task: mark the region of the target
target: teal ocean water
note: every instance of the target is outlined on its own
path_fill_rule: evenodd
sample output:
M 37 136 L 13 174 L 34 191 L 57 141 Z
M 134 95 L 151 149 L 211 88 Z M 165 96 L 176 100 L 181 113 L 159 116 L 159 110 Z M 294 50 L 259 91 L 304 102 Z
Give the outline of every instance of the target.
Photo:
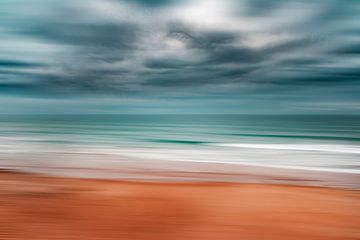
M 340 172 L 360 173 L 360 116 L 258 116 L 236 115 L 0 115 L 0 154 L 41 152 L 54 153 L 58 152 L 73 153 L 96 153 L 117 155 L 148 159 L 159 159 L 173 161 L 184 161 L 238 163 L 253 165 Z M 64 158 L 63 161 L 77 161 L 68 159 Z

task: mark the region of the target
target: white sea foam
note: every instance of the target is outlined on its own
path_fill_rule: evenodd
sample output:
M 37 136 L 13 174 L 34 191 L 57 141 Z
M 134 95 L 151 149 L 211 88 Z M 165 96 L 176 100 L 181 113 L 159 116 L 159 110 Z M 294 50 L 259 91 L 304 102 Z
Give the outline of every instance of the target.
M 211 145 L 218 146 L 228 147 L 241 148 L 263 149 L 276 150 L 285 150 L 306 151 L 317 151 L 324 152 L 343 153 L 356 154 L 360 154 L 360 146 L 350 146 L 330 144 L 255 144 L 235 143 L 221 143 L 217 144 L 213 144 Z

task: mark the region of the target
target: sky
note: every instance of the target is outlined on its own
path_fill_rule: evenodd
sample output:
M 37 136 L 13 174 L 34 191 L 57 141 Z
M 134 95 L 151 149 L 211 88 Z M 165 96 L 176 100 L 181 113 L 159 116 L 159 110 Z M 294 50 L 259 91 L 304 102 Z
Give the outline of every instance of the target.
M 0 113 L 99 114 L 245 114 L 360 114 L 360 1 L 354 0 L 187 0 L 127 0 L 0 0 Z

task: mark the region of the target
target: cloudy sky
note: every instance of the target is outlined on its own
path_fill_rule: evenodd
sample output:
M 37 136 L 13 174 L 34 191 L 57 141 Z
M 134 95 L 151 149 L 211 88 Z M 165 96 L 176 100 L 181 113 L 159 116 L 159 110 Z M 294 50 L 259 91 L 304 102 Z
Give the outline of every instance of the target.
M 0 0 L 0 109 L 2 113 L 222 113 L 267 114 L 360 114 L 360 1 L 326 0 L 186 0 L 182 1 L 160 0 L 155 1 L 141 0 Z

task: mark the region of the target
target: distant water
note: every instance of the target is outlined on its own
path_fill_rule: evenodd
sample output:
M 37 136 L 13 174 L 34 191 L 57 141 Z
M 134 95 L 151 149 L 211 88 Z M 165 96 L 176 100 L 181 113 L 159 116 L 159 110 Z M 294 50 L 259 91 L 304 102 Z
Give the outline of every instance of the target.
M 36 152 L 102 153 L 149 159 L 158 159 L 184 161 L 219 162 L 232 163 L 244 163 L 257 166 L 265 166 L 298 169 L 303 169 L 339 172 L 360 173 L 360 116 L 255 116 L 233 115 L 32 115 L 0 115 L 0 153 Z

